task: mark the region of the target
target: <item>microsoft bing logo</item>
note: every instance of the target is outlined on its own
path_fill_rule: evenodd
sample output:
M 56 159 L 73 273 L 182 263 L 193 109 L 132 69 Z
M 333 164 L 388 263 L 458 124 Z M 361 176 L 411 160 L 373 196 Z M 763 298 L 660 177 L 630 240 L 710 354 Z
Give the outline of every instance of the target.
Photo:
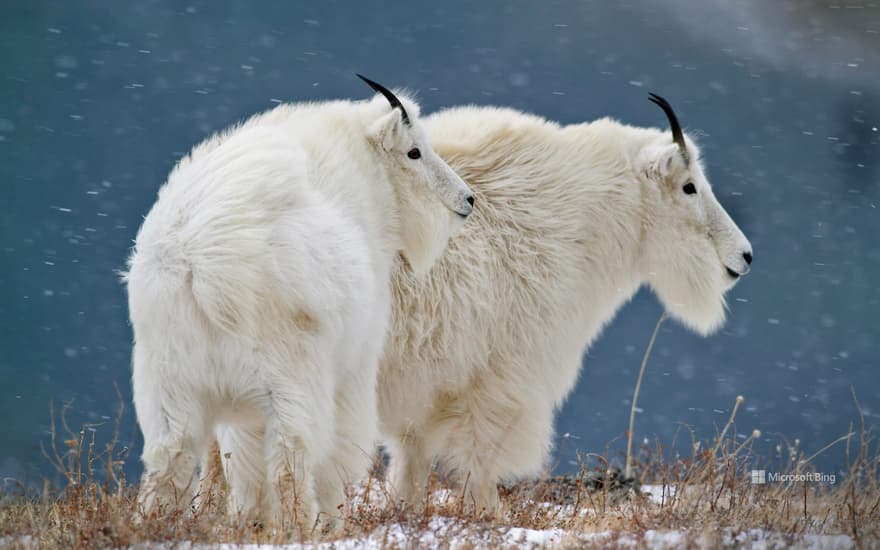
M 751 484 L 765 484 L 769 482 L 777 483 L 778 482 L 784 483 L 807 482 L 816 483 L 814 482 L 836 484 L 836 474 L 832 473 L 808 472 L 794 472 L 790 473 L 768 472 L 765 470 L 751 470 L 749 476 Z

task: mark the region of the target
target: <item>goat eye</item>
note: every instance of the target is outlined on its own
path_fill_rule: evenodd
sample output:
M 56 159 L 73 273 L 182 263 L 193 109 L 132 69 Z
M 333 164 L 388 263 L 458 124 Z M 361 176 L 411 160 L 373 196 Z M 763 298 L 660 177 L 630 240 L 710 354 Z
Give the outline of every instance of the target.
M 407 154 L 408 158 L 415 160 L 420 158 L 421 156 L 420 150 L 417 148 L 412 148 Z
M 697 192 L 695 185 L 691 182 L 689 182 L 683 186 L 683 189 L 684 193 L 689 194 L 696 194 Z

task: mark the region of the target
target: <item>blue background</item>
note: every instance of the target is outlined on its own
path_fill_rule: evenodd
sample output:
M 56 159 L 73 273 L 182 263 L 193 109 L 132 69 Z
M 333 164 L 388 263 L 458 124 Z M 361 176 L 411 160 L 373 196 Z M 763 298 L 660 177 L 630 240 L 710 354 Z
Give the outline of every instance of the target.
M 609 115 L 631 124 L 664 126 L 663 114 L 646 100 L 649 90 L 669 98 L 687 129 L 701 136 L 708 172 L 719 198 L 752 241 L 755 251 L 753 270 L 730 295 L 730 320 L 722 332 L 705 340 L 670 322 L 662 330 L 642 388 L 636 434 L 670 444 L 683 423 L 693 428 L 698 438 L 710 438 L 725 423 L 737 394 L 747 397 L 736 424 L 743 433 L 759 427 L 767 457 L 784 437 L 813 452 L 846 432 L 858 415 L 850 393 L 855 387 L 869 427 L 878 425 L 880 394 L 877 371 L 880 289 L 878 126 L 880 122 L 880 7 L 829 7 L 821 1 L 740 2 L 667 0 L 621 3 L 593 1 L 399 3 L 382 9 L 356 2 L 153 2 L 2 2 L 0 13 L 0 417 L 0 474 L 31 482 L 53 472 L 38 446 L 48 440 L 49 402 L 72 402 L 68 420 L 74 426 L 92 422 L 100 438 L 109 436 L 118 403 L 114 383 L 130 404 L 130 333 L 123 287 L 117 279 L 139 224 L 173 164 L 196 143 L 213 132 L 281 101 L 369 97 L 370 91 L 353 76 L 358 71 L 386 84 L 418 90 L 424 112 L 462 103 L 509 105 L 570 124 Z M 631 394 L 642 352 L 661 309 L 655 298 L 644 291 L 622 312 L 587 354 L 579 385 L 558 417 L 558 432 L 571 434 L 554 459 L 561 469 L 571 468 L 575 450 L 617 453 L 627 424 Z M 134 445 L 127 472 L 137 474 L 139 436 L 129 406 L 121 437 Z M 845 467 L 842 445 L 821 454 L 818 465 L 828 472 Z

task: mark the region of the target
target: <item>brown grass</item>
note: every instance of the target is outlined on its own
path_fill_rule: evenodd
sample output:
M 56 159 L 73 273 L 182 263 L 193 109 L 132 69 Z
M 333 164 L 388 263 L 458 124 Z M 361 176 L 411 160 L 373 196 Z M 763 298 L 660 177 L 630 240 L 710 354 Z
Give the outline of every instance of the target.
M 808 456 L 797 442 L 783 445 L 783 465 L 765 470 L 790 475 L 817 474 L 811 461 L 833 445 L 846 445 L 847 473 L 834 483 L 803 481 L 750 483 L 750 471 L 765 468 L 766 458 L 757 456 L 752 446 L 761 433 L 756 431 L 744 438 L 736 433 L 734 419 L 744 398 L 738 396 L 729 420 L 720 434 L 710 442 L 697 442 L 692 434 L 688 456 L 665 452 L 659 442 L 632 453 L 630 435 L 624 462 L 633 477 L 614 469 L 604 455 L 584 455 L 580 473 L 499 487 L 505 512 L 500 519 L 468 517 L 461 487 L 447 487 L 435 477 L 423 502 L 412 508 L 396 503 L 382 480 L 381 463 L 363 486 L 350 491 L 350 505 L 340 537 L 370 537 L 372 544 L 384 547 L 447 546 L 454 540 L 457 547 L 519 546 L 527 541 L 509 537 L 511 529 L 558 530 L 555 547 L 605 547 L 623 542 L 656 547 L 705 547 L 738 546 L 759 539 L 766 546 L 787 546 L 811 536 L 845 535 L 857 547 L 880 547 L 880 459 L 860 417 L 860 427 Z M 295 529 L 267 529 L 225 514 L 222 476 L 208 484 L 211 497 L 199 509 L 144 517 L 136 513 L 137 486 L 128 484 L 122 472 L 128 447 L 120 448 L 116 435 L 105 445 L 96 444 L 96 427 L 88 425 L 74 432 L 66 421 L 67 406 L 59 412 L 60 431 L 51 407 L 51 439 L 43 453 L 63 477 L 60 487 L 45 481 L 39 496 L 12 482 L 0 489 L 0 547 L 78 548 L 123 547 L 153 543 L 245 543 L 278 544 L 312 541 L 318 536 Z M 124 408 L 120 405 L 114 434 L 118 434 Z M 662 541 L 665 532 L 677 532 L 671 543 Z M 654 496 L 640 489 L 650 484 Z M 856 408 L 861 409 L 853 391 Z
M 472 541 L 474 545 L 514 544 L 503 536 L 508 528 L 560 529 L 566 532 L 556 546 L 608 545 L 627 537 L 643 542 L 649 531 L 681 531 L 684 544 L 709 547 L 733 543 L 735 537 L 754 528 L 778 533 L 780 544 L 794 542 L 807 535 L 847 535 L 858 546 L 872 547 L 880 543 L 880 487 L 878 483 L 879 457 L 870 453 L 871 444 L 862 428 L 861 438 L 842 438 L 837 444 L 846 444 L 852 458 L 847 475 L 834 484 L 806 482 L 751 484 L 748 473 L 760 463 L 752 451 L 753 437 L 721 436 L 707 445 L 692 442 L 690 456 L 666 458 L 660 445 L 644 446 L 632 460 L 634 482 L 617 475 L 611 481 L 607 458 L 595 455 L 586 457 L 593 466 L 582 468 L 580 474 L 500 487 L 506 512 L 503 519 L 468 518 L 458 488 L 434 494 L 413 512 L 394 502 L 377 475 L 360 488 L 344 527 L 344 537 L 372 536 L 373 540 L 393 548 L 417 540 L 426 532 L 434 531 L 434 541 Z M 69 431 L 61 411 L 61 425 L 67 432 L 60 450 L 54 435 L 46 454 L 64 476 L 65 486 L 57 491 L 47 483 L 38 497 L 10 487 L 0 499 L 0 546 L 55 548 L 123 547 L 148 543 L 191 541 L 198 543 L 286 543 L 308 541 L 312 536 L 292 530 L 273 531 L 227 517 L 216 502 L 192 513 L 159 514 L 134 523 L 136 486 L 127 484 L 122 472 L 124 454 L 114 440 L 99 448 L 89 427 L 76 432 Z M 792 445 L 784 474 L 814 473 L 809 457 Z M 653 498 L 638 489 L 640 484 L 655 484 Z

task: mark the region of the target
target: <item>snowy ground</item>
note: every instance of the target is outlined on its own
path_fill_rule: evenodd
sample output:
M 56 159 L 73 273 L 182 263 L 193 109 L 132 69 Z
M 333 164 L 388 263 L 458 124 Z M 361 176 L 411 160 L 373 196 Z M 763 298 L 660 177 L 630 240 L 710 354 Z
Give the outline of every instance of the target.
M 505 531 L 476 532 L 456 527 L 452 521 L 436 517 L 424 532 L 418 533 L 407 532 L 397 524 L 373 533 L 367 537 L 344 539 L 328 543 L 302 545 L 298 544 L 270 547 L 274 549 L 294 550 L 305 549 L 339 550 L 395 548 L 507 548 L 602 547 L 645 548 L 653 550 L 681 548 L 695 544 L 703 548 L 716 548 L 716 541 L 691 540 L 683 533 L 675 531 L 660 531 L 648 530 L 643 535 L 606 531 L 594 533 L 566 533 L 560 530 L 537 530 L 512 527 Z M 756 529 L 735 535 L 727 534 L 721 537 L 725 546 L 759 549 L 771 548 L 832 549 L 847 549 L 854 548 L 853 540 L 843 535 L 834 536 L 806 535 L 800 538 L 793 538 L 781 534 Z M 267 546 L 226 544 L 222 545 L 193 545 L 192 549 L 219 550 L 266 550 Z
M 420 525 L 416 523 L 386 523 L 365 535 L 335 540 L 331 542 L 281 545 L 231 544 L 158 543 L 154 545 L 138 546 L 142 548 L 204 550 L 338 550 L 402 548 L 602 548 L 611 546 L 626 548 L 669 549 L 685 547 L 713 548 L 728 547 L 757 549 L 780 548 L 819 549 L 848 549 L 856 547 L 853 540 L 847 535 L 793 535 L 761 529 L 749 529 L 736 532 L 730 530 L 720 533 L 705 533 L 668 530 L 608 530 L 589 532 L 557 528 L 535 529 L 513 526 L 482 526 L 458 518 L 435 515 Z M 676 495 L 672 487 L 642 486 L 641 490 L 657 505 L 667 505 Z M 0 537 L 0 548 L 40 548 L 38 541 L 32 537 L 9 538 Z M 385 498 L 382 486 L 374 486 L 354 498 L 353 505 L 367 505 Z M 456 497 L 449 491 L 443 490 L 434 493 L 433 499 L 439 506 Z M 561 506 L 557 517 L 570 517 L 573 512 L 572 506 Z M 581 509 L 581 515 L 592 514 L 593 510 Z
M 380 528 L 366 536 L 342 539 L 331 542 L 314 544 L 295 544 L 271 547 L 288 550 L 310 549 L 321 550 L 337 550 L 401 548 L 544 548 L 603 547 L 644 548 L 655 550 L 697 546 L 703 548 L 716 548 L 720 542 L 723 546 L 754 549 L 789 548 L 833 550 L 855 548 L 852 539 L 844 535 L 819 535 L 809 534 L 798 537 L 760 529 L 753 529 L 738 533 L 728 532 L 718 536 L 698 537 L 679 531 L 648 530 L 639 534 L 609 530 L 590 533 L 567 531 L 560 529 L 533 529 L 518 527 L 479 528 L 455 518 L 437 516 L 430 519 L 425 527 L 418 529 L 402 524 L 391 524 Z M 656 504 L 667 503 L 676 495 L 673 487 L 643 486 L 642 490 Z M 193 545 L 193 550 L 254 550 L 267 548 L 266 546 L 225 544 L 221 545 Z M 454 497 L 447 491 L 438 491 L 433 498 L 439 503 Z M 375 487 L 369 498 L 380 497 L 381 491 Z M 567 509 L 560 512 L 570 514 L 571 510 Z
M 717 542 L 691 539 L 681 532 L 648 530 L 642 535 L 609 531 L 593 533 L 566 533 L 558 529 L 542 530 L 515 528 L 478 532 L 455 524 L 454 520 L 434 518 L 422 532 L 413 532 L 399 525 L 393 525 L 376 531 L 365 537 L 349 538 L 326 543 L 277 545 L 235 544 L 204 545 L 198 544 L 158 544 L 152 547 L 157 549 L 186 548 L 193 550 L 348 550 L 395 548 L 503 548 L 605 547 L 640 548 L 660 550 L 694 546 L 705 548 L 716 548 Z M 853 541 L 846 535 L 806 535 L 799 538 L 756 529 L 734 535 L 726 533 L 721 538 L 723 546 L 756 549 L 783 548 L 833 550 L 854 548 Z M 0 538 L 0 547 L 39 548 L 38 544 L 34 539 L 27 537 L 18 539 Z

